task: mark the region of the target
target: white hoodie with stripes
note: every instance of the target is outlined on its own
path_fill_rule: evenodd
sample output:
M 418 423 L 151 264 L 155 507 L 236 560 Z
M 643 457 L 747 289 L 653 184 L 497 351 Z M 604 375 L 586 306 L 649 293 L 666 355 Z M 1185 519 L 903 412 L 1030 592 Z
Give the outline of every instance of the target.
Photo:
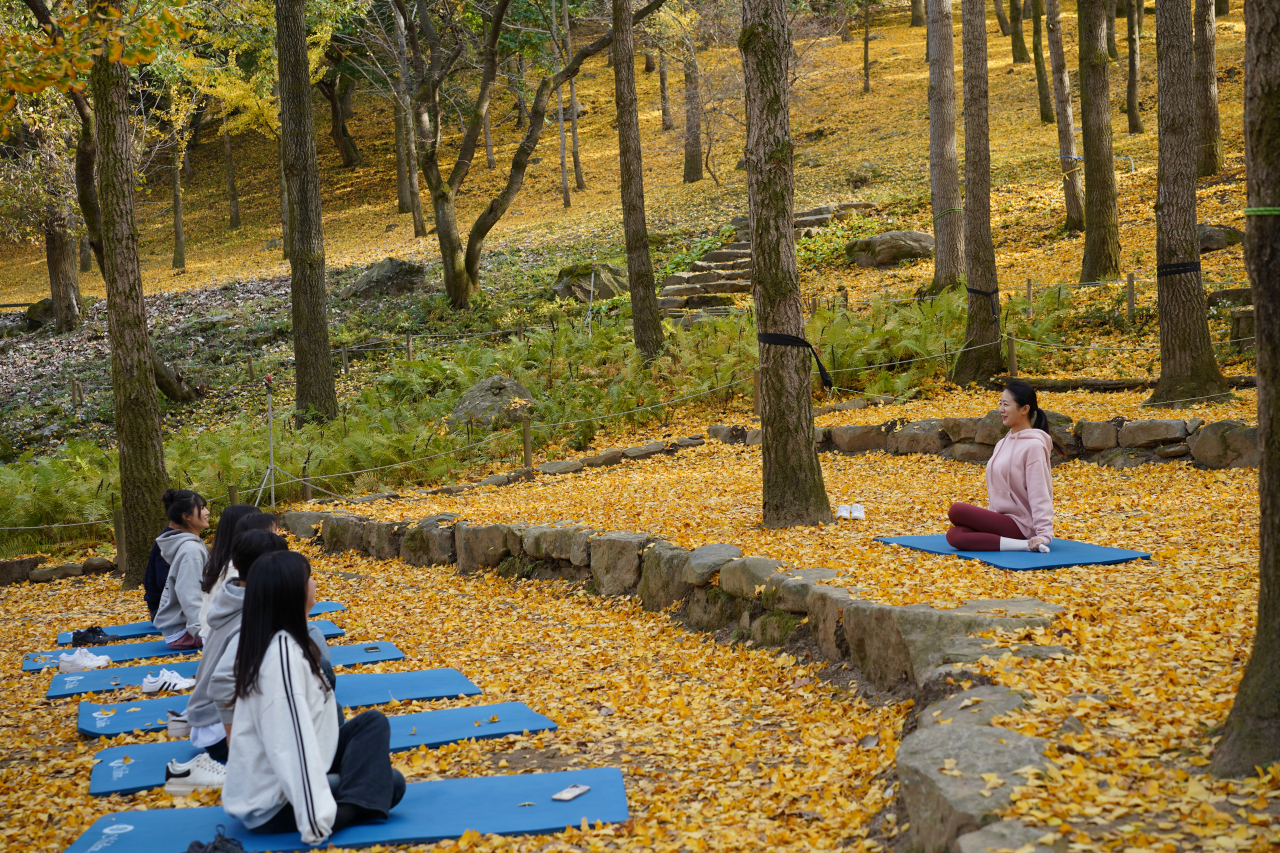
M 283 630 L 273 637 L 261 664 L 256 691 L 237 701 L 223 796 L 223 810 L 252 829 L 265 823 L 289 803 L 292 807 L 303 842 L 314 845 L 322 843 L 331 835 L 337 808 L 326 777 L 336 753 L 338 741 L 338 720 L 335 697 L 322 678 L 313 674 L 300 645 Z

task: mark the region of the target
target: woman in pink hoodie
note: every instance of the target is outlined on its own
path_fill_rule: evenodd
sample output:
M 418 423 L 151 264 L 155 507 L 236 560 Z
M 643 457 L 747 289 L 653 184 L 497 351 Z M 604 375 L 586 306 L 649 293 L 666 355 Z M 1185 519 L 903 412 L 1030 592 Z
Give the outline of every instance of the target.
M 996 445 L 985 471 L 989 497 L 989 510 L 963 503 L 951 503 L 948 515 L 953 526 L 946 534 L 947 542 L 959 551 L 1038 551 L 1048 553 L 1053 534 L 1053 501 L 1050 458 L 1055 443 L 1048 433 L 1048 418 L 1038 406 L 1035 390 L 1024 380 L 1011 380 L 1003 391 L 999 406 L 1001 420 L 1010 430 Z

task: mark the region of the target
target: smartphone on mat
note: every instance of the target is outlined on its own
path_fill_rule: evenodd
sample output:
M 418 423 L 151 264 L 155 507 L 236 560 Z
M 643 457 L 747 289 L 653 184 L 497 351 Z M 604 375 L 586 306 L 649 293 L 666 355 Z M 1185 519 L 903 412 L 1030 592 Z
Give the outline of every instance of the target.
M 553 795 L 551 800 L 558 801 L 570 801 L 580 796 L 590 790 L 590 786 L 575 784 Z

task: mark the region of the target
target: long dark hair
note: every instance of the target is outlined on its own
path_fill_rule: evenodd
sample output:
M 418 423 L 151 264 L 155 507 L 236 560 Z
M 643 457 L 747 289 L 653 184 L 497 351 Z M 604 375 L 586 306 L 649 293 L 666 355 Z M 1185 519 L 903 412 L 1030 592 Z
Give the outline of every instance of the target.
M 259 558 L 268 553 L 289 550 L 287 543 L 282 537 L 267 530 L 255 529 L 243 530 L 244 521 L 241 521 L 242 527 L 232 543 L 232 558 L 237 568 L 241 583 L 246 583 L 251 569 Z M 249 516 L 250 520 L 257 516 Z
M 1042 431 L 1049 435 L 1054 449 L 1060 456 L 1066 457 L 1065 448 L 1055 439 L 1050 431 L 1050 426 L 1046 413 L 1039 407 L 1036 390 L 1029 383 L 1021 379 L 1011 379 L 1004 385 L 1004 390 L 1009 392 L 1018 408 L 1025 406 L 1029 407 L 1028 415 L 1031 427 Z
M 203 571 L 201 582 L 201 590 L 206 593 L 211 592 L 215 584 L 224 571 L 231 559 L 231 544 L 240 529 L 239 525 L 243 518 L 261 512 L 255 505 L 234 504 L 229 506 L 221 513 L 213 543 L 210 557 Z
M 166 515 L 170 522 L 181 527 L 185 527 L 183 517 L 207 506 L 205 499 L 199 494 L 193 491 L 168 489 L 162 494 L 161 499 L 166 511 Z
M 245 698 L 256 689 L 262 662 L 275 635 L 281 631 L 288 633 L 301 647 L 313 673 L 328 687 L 320 666 L 320 654 L 307 632 L 306 596 L 311 567 L 306 557 L 296 552 L 278 551 L 262 555 L 254 563 L 247 582 L 235 668 L 235 694 L 237 698 Z
M 240 521 L 236 531 L 237 535 L 252 530 L 275 532 L 278 525 L 277 515 L 260 511 L 244 517 Z M 236 568 L 240 568 L 238 562 Z

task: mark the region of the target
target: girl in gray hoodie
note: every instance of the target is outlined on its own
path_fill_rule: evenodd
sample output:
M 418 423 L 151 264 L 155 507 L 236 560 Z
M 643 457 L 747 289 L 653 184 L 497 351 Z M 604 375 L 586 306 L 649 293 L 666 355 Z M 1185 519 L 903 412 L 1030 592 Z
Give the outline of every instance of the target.
M 201 577 L 210 553 L 199 535 L 209 527 L 209 510 L 203 497 L 193 491 L 181 490 L 176 492 L 167 510 L 168 519 L 179 528 L 175 531 L 167 531 L 155 540 L 161 555 L 171 567 L 152 623 L 171 649 L 189 650 L 201 647 L 199 616 L 201 604 Z

